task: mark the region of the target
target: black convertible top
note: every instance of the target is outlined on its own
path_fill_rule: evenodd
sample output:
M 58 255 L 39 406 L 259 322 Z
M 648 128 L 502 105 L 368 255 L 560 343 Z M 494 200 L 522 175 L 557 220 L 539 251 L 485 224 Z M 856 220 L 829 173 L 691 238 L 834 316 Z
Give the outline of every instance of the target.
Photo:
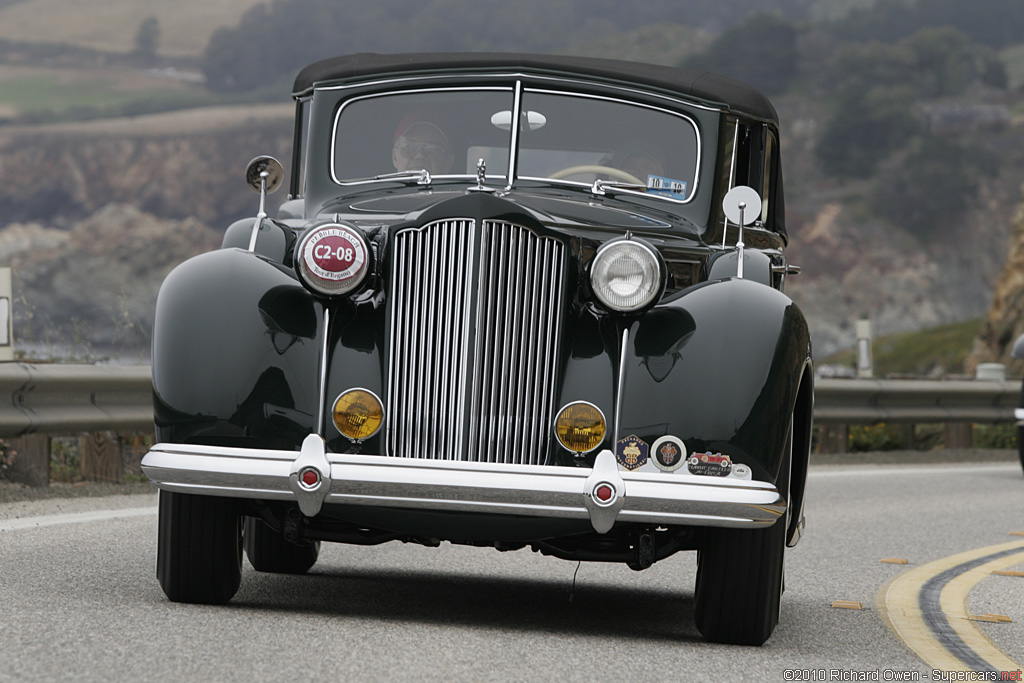
M 683 69 L 657 65 L 593 58 L 511 53 L 470 53 L 451 52 L 394 54 L 361 53 L 327 59 L 312 64 L 299 71 L 294 84 L 293 93 L 296 97 L 309 94 L 315 83 L 388 74 L 427 72 L 446 72 L 453 69 L 468 70 L 511 70 L 563 75 L 583 75 L 630 84 L 641 84 L 719 104 L 728 109 L 778 124 L 777 114 L 771 102 L 760 92 L 745 84 L 722 75 L 704 70 Z

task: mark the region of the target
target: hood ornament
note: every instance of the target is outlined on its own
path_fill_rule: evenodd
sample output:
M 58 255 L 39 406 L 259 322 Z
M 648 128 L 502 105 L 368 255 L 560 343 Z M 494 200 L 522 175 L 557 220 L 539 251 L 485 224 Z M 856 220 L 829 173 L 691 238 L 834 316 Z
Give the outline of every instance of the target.
M 478 159 L 476 167 L 476 180 L 477 184 L 475 186 L 468 188 L 469 191 L 480 192 L 498 193 L 498 188 L 488 187 L 485 185 L 486 179 L 486 163 L 483 157 Z

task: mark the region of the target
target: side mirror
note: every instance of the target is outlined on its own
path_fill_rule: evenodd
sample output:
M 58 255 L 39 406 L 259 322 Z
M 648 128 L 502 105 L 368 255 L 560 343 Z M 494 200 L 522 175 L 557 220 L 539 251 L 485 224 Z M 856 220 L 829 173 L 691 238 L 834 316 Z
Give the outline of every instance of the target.
M 280 187 L 284 177 L 283 165 L 276 159 L 269 156 L 258 156 L 250 161 L 246 169 L 246 181 L 249 187 L 256 193 L 261 193 L 265 191 L 268 195 Z
M 248 250 L 251 252 L 255 251 L 256 243 L 263 221 L 267 216 L 265 206 L 266 195 L 275 191 L 281 185 L 284 175 L 283 167 L 278 160 L 269 156 L 259 156 L 250 161 L 246 170 L 246 182 L 253 191 L 260 194 L 259 210 L 252 229 Z
M 736 186 L 729 190 L 723 200 L 723 209 L 728 220 L 741 227 L 752 224 L 759 218 L 761 211 L 761 199 L 757 191 L 748 186 Z

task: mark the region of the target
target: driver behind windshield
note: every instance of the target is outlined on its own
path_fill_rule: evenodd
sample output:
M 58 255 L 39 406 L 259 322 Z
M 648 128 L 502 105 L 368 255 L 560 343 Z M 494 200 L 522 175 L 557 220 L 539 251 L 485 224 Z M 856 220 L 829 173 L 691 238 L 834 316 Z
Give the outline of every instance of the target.
M 605 165 L 620 169 L 633 176 L 642 184 L 646 184 L 649 175 L 660 176 L 665 175 L 665 166 L 662 154 L 652 145 L 642 142 L 633 141 L 624 145 L 602 162 Z
M 397 172 L 423 170 L 431 174 L 443 174 L 450 171 L 454 160 L 450 142 L 440 127 L 431 122 L 417 119 L 408 116 L 399 123 L 394 136 L 392 159 Z

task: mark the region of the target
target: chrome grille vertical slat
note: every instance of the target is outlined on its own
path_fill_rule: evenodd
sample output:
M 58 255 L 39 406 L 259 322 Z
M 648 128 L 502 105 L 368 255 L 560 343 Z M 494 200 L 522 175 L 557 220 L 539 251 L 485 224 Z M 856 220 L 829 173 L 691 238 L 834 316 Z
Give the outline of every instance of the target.
M 405 230 L 395 235 L 393 250 L 387 412 L 387 454 L 435 459 L 464 459 L 490 462 L 543 464 L 549 443 L 558 335 L 560 331 L 564 272 L 564 245 L 552 237 L 541 237 L 525 227 L 501 221 L 484 221 L 479 230 L 472 220 L 438 221 L 417 230 Z

